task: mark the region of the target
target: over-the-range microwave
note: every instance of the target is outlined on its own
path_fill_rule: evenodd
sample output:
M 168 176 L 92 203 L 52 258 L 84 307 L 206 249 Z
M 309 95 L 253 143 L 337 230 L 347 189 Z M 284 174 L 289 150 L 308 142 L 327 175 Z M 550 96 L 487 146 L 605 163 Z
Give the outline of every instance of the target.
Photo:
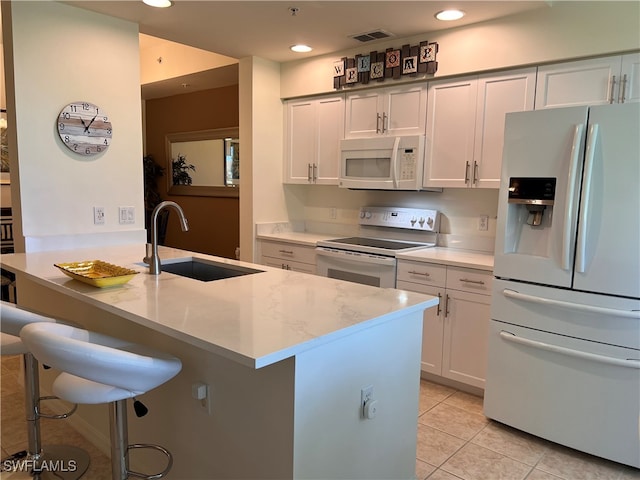
M 344 188 L 357 189 L 402 190 L 422 190 L 422 178 L 424 155 L 425 135 L 413 135 L 411 136 L 396 136 L 347 139 L 341 140 L 340 147 L 340 163 L 339 186 Z

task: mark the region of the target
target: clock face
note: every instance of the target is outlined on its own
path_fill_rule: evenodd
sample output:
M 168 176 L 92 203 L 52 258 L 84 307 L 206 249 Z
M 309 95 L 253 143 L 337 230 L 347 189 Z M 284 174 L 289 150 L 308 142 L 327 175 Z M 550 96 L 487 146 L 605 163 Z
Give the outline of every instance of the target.
M 59 115 L 57 125 L 59 135 L 64 145 L 72 151 L 82 156 L 94 155 L 106 151 L 111 142 L 112 134 L 112 126 L 107 113 L 96 105 L 86 102 L 73 102 L 64 107 Z

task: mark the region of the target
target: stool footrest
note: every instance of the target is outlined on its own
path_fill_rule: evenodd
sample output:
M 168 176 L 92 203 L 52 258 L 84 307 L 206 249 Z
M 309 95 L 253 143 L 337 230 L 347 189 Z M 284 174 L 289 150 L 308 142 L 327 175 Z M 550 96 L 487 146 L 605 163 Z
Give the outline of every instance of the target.
M 38 404 L 36 407 L 36 415 L 41 418 L 54 419 L 65 419 L 71 416 L 78 408 L 78 404 L 74 404 L 73 408 L 67 412 L 60 414 L 45 414 L 41 412 Z M 56 396 L 43 396 L 39 397 L 39 401 L 48 400 L 55 400 L 60 398 Z
M 171 453 L 166 449 L 161 446 L 153 444 L 132 444 L 127 446 L 127 450 L 142 448 L 147 448 L 154 449 L 161 452 L 166 456 L 168 461 L 167 466 L 164 470 L 158 473 L 152 474 L 145 474 L 128 470 L 127 471 L 128 476 L 133 477 L 141 478 L 147 480 L 155 480 L 159 479 L 163 477 L 171 470 L 173 463 L 173 458 Z

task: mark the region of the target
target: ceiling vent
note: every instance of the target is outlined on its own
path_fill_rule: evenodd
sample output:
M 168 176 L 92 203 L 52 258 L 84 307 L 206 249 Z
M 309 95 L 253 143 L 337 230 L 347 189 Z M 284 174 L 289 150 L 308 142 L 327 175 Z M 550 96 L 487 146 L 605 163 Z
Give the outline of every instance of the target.
M 349 37 L 364 43 L 372 41 L 386 38 L 393 37 L 394 35 L 381 29 L 378 29 L 373 31 L 359 34 L 349 35 Z

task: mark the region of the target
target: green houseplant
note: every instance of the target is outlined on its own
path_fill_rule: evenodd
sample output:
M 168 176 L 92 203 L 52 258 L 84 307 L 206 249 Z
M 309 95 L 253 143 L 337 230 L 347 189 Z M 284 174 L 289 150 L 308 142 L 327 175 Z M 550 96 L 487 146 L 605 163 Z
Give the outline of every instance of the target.
M 179 154 L 178 155 L 177 159 L 172 160 L 172 171 L 173 185 L 192 185 L 192 179 L 188 170 L 195 171 L 195 165 L 186 163 L 186 156 Z
M 156 163 L 152 155 L 147 155 L 143 157 L 144 196 L 145 220 L 145 226 L 147 233 L 147 241 L 150 242 L 150 221 L 152 213 L 156 206 L 161 203 L 162 199 L 158 190 L 158 178 L 163 177 L 165 169 Z M 164 222 L 164 228 L 160 228 L 158 235 L 159 243 L 163 243 L 166 232 L 166 222 Z

